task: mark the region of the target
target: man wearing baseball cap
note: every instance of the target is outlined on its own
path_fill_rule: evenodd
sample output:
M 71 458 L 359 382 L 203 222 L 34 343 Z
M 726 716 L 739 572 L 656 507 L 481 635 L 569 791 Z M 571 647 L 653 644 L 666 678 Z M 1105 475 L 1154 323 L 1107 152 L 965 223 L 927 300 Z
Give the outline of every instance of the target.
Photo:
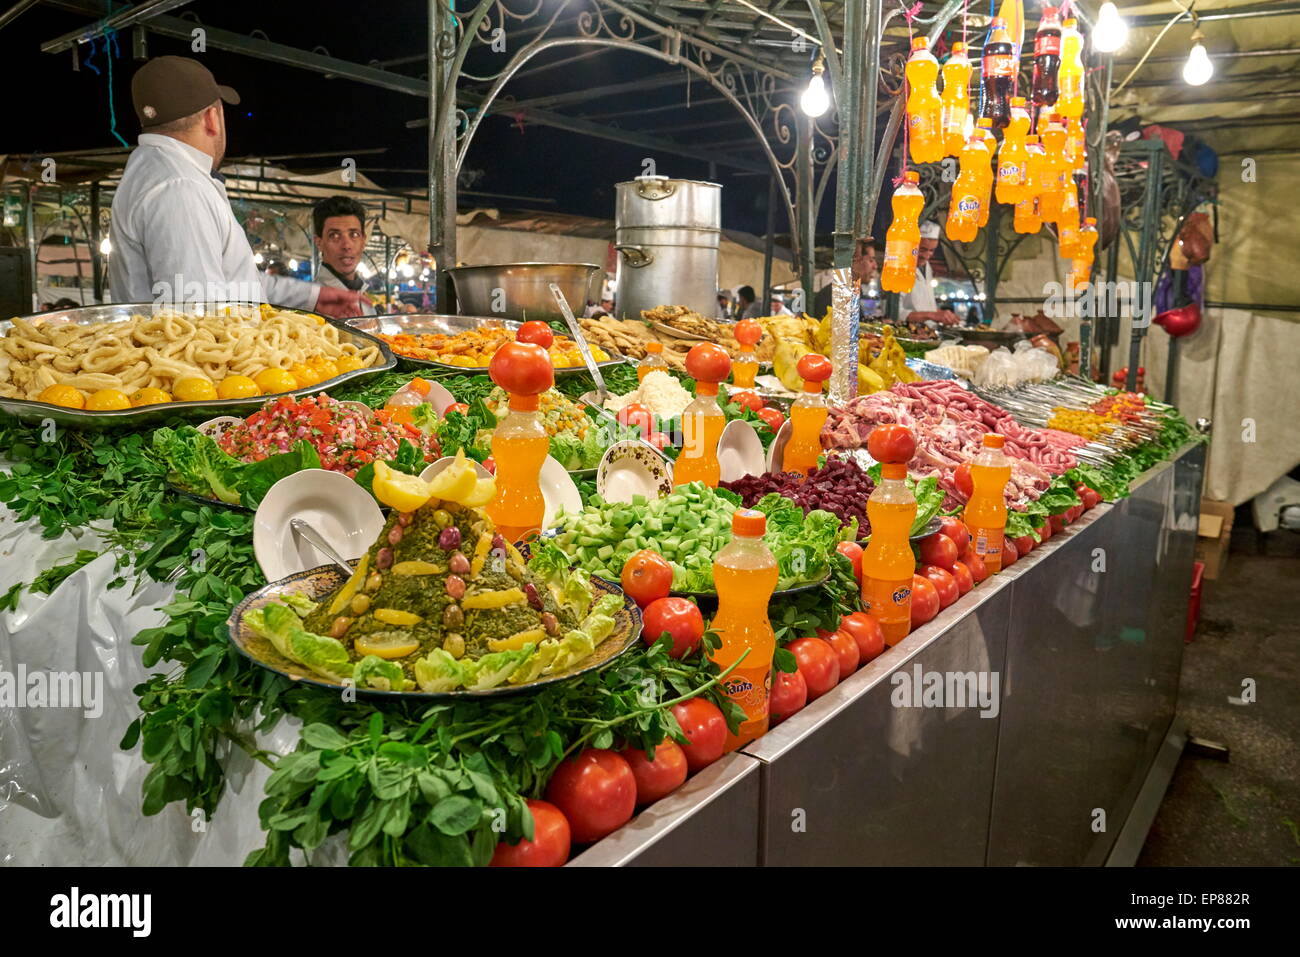
M 166 301 L 172 303 L 265 301 L 280 306 L 313 310 L 336 317 L 362 315 L 363 293 L 327 287 L 258 272 L 247 237 L 233 214 L 223 183 L 215 176 L 227 148 L 223 103 L 238 104 L 241 99 L 232 88 L 218 85 L 209 70 L 193 58 L 161 56 L 144 63 L 132 80 L 132 99 L 142 132 L 128 161 L 112 203 L 110 279 L 112 297 L 119 302 Z
M 918 248 L 916 277 L 912 292 L 903 294 L 900 303 L 900 315 L 909 322 L 918 324 L 929 321 L 942 325 L 955 325 L 958 321 L 956 315 L 949 310 L 938 310 L 934 292 L 933 277 L 930 261 L 939 244 L 940 228 L 936 222 L 926 221 L 920 225 L 921 240 Z

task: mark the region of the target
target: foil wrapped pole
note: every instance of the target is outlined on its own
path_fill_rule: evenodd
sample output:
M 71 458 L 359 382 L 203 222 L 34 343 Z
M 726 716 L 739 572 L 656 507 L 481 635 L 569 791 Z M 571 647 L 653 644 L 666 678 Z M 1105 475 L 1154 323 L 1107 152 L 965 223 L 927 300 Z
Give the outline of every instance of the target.
M 829 397 L 832 404 L 845 404 L 857 395 L 858 342 L 860 317 L 859 284 L 853 277 L 851 268 L 836 268 L 831 271 L 832 299 L 831 338 L 831 358 L 833 369 L 829 389 Z

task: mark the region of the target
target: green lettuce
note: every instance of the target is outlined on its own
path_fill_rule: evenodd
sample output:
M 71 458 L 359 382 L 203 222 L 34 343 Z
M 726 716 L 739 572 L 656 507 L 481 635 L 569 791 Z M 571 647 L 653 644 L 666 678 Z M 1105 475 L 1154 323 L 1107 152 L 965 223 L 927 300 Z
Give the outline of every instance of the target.
M 254 509 L 273 485 L 281 479 L 302 470 L 321 468 L 321 461 L 315 447 L 305 440 L 298 439 L 289 451 L 273 455 L 254 463 L 242 464 L 239 479 L 242 504 Z
M 414 687 L 414 683 L 405 677 L 402 667 L 395 662 L 385 660 L 375 655 L 368 655 L 355 665 L 352 677 L 357 688 L 368 688 L 385 691 L 406 691 Z
M 340 681 L 353 675 L 353 665 L 349 660 L 347 650 L 338 640 L 308 632 L 299 627 L 290 628 L 288 637 L 291 657 L 322 676 Z
M 465 688 L 472 690 L 483 690 L 495 687 L 506 681 L 509 676 L 533 654 L 537 646 L 531 642 L 519 649 L 492 653 L 473 661 L 462 663 Z
M 535 680 L 545 673 L 550 673 L 551 666 L 559 654 L 561 643 L 556 639 L 547 639 L 540 644 L 534 654 L 530 657 L 509 676 L 509 683 L 516 685 L 521 684 Z
M 301 627 L 302 620 L 292 608 L 278 603 L 269 603 L 261 608 L 245 613 L 243 623 L 256 634 L 268 640 L 279 654 L 290 660 L 297 660 L 291 652 L 290 641 L 290 629 Z
M 414 669 L 416 680 L 421 690 L 427 693 L 440 693 L 452 691 L 464 684 L 463 670 L 460 662 L 443 649 L 437 648 L 415 662 Z
M 164 427 L 155 431 L 151 442 L 153 451 L 167 465 L 169 481 L 196 494 L 208 494 L 228 504 L 239 504 L 241 500 L 241 473 L 246 467 L 243 463 L 225 453 L 212 438 L 189 426 L 174 429 Z

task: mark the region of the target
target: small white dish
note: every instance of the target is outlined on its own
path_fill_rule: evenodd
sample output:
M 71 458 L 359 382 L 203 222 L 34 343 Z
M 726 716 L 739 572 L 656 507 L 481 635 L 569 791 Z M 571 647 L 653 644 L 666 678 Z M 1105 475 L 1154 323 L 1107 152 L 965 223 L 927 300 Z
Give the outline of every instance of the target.
M 227 429 L 243 424 L 244 420 L 233 416 L 219 416 L 199 424 L 196 429 L 214 440 L 218 440 Z
M 422 480 L 429 482 L 442 471 L 452 464 L 455 460 L 455 456 L 444 456 L 429 464 L 419 475 Z M 492 478 L 492 473 L 481 464 L 476 461 L 471 460 L 477 474 L 481 478 Z
M 719 439 L 717 450 L 721 480 L 731 482 L 748 475 L 762 475 L 766 466 L 762 444 L 753 425 L 737 418 L 726 425 Z
M 548 455 L 543 463 L 539 478 L 539 482 L 545 505 L 543 529 L 552 527 L 558 514 L 562 511 L 567 514 L 579 513 L 583 508 L 581 496 L 573 479 L 559 461 Z
M 669 495 L 673 488 L 671 471 L 666 461 L 652 446 L 640 441 L 629 440 L 616 443 L 605 451 L 597 470 L 597 490 L 603 501 L 630 504 L 636 494 L 651 500 Z
M 355 400 L 346 400 L 338 403 L 339 405 L 351 408 L 358 412 L 364 416 L 368 417 L 373 415 L 375 410 L 371 409 L 366 403 Z
M 426 380 L 430 386 L 426 398 L 439 418 L 443 417 L 447 408 L 457 401 L 447 388 L 434 380 Z
M 256 559 L 268 581 L 276 581 L 301 571 L 332 563 L 329 558 L 291 531 L 290 520 L 296 517 L 307 521 L 344 559 L 360 558 L 375 541 L 382 531 L 385 520 L 377 502 L 354 480 L 341 473 L 320 469 L 307 469 L 292 474 L 275 483 L 263 498 L 254 515 L 253 544 Z
M 766 460 L 767 470 L 771 472 L 780 472 L 785 448 L 788 443 L 791 432 L 791 424 L 787 418 L 778 431 L 768 448 Z

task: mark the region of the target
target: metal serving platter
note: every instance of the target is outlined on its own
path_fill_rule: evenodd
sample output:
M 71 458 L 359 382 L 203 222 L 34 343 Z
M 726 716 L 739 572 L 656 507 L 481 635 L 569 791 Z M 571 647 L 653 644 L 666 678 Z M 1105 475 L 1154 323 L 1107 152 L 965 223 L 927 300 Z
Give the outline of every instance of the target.
M 346 579 L 340 569 L 333 565 L 326 565 L 301 572 L 269 584 L 249 595 L 233 609 L 226 623 L 230 640 L 237 650 L 254 664 L 293 680 L 338 692 L 346 686 L 315 673 L 309 669 L 280 655 L 267 639 L 255 634 L 242 623 L 244 615 L 291 593 L 297 593 L 319 602 L 343 585 Z M 598 646 L 592 654 L 569 670 L 520 685 L 506 685 L 488 689 L 430 693 L 419 690 L 395 691 L 356 688 L 356 693 L 364 697 L 415 700 L 451 700 L 471 698 L 496 698 L 535 691 L 545 686 L 601 669 L 638 643 L 642 629 L 641 613 L 634 601 L 613 584 L 591 576 L 594 599 L 606 594 L 620 595 L 624 606 L 615 614 L 616 630 Z M 526 546 L 519 546 L 520 553 L 527 558 Z M 355 568 L 358 559 L 349 563 Z
M 179 401 L 115 411 L 90 411 L 70 409 L 33 400 L 0 397 L 0 410 L 24 422 L 39 422 L 49 419 L 61 426 L 82 430 L 101 430 L 150 426 L 177 418 L 210 418 L 221 415 L 248 415 L 260 407 L 270 396 L 259 396 L 254 398 L 204 401 Z M 34 325 L 43 323 L 85 325 L 97 323 L 129 321 L 133 316 L 153 313 L 158 307 L 153 303 L 109 303 L 20 317 Z M 375 345 L 378 349 L 382 361 L 377 365 L 343 374 L 312 386 L 277 395 L 305 396 L 327 391 L 346 382 L 374 375 L 396 367 L 396 359 L 386 343 L 365 332 L 326 318 L 327 322 L 339 329 L 344 339 L 360 346 Z M 239 304 L 198 304 L 186 310 L 191 314 L 210 314 Z M 0 336 L 7 335 L 14 325 L 11 320 L 0 321 Z M 325 318 L 303 310 L 277 309 L 281 311 L 316 318 Z
M 435 314 L 394 314 L 360 317 L 347 320 L 349 326 L 370 336 L 406 334 L 417 335 L 433 334 L 453 335 L 474 329 L 496 326 L 516 331 L 523 324 L 518 321 L 488 317 Z M 468 367 L 411 357 L 396 353 L 397 360 L 403 365 L 420 368 L 430 368 L 464 375 L 487 374 L 487 367 Z M 580 365 L 554 369 L 556 377 L 586 372 L 586 365 Z M 606 368 L 628 361 L 621 354 L 613 353 L 613 358 L 596 363 L 599 368 Z

